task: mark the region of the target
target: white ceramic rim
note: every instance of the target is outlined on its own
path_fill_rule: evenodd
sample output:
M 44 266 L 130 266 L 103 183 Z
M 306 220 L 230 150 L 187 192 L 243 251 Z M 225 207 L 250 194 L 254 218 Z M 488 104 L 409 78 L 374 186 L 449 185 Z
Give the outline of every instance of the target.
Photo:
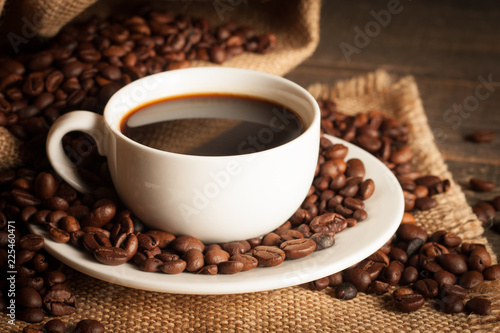
M 155 154 L 195 160 L 200 159 L 225 159 L 244 158 L 256 154 L 260 155 L 265 154 L 270 154 L 277 150 L 286 149 L 287 146 L 294 144 L 303 137 L 319 128 L 319 124 L 321 116 L 318 103 L 308 91 L 296 83 L 282 77 L 259 71 L 238 68 L 226 67 L 193 67 L 154 74 L 137 80 L 115 92 L 106 105 L 103 114 L 105 125 L 114 135 L 132 145 L 138 147 Z M 310 104 L 313 110 L 313 116 L 312 121 L 308 124 L 307 129 L 296 138 L 276 147 L 242 155 L 208 156 L 202 156 L 183 154 L 159 150 L 139 143 L 127 137 L 115 126 L 109 125 L 115 122 L 110 119 L 110 111 L 108 111 L 124 92 L 136 86 L 140 85 L 147 80 L 151 80 L 157 77 L 176 75 L 184 73 L 191 73 L 193 72 L 205 72 L 205 75 L 216 75 L 225 72 L 246 75 L 253 75 L 257 77 L 287 85 L 301 93 L 305 101 Z M 245 94 L 236 93 L 236 95 L 255 97 L 260 98 L 258 94 L 249 93 Z M 214 89 L 213 94 L 224 93 L 226 91 L 217 91 Z M 170 95 L 166 94 L 165 97 L 173 97 L 180 96 L 176 94 Z M 120 116 L 122 120 L 126 113 Z M 289 107 L 294 111 L 293 107 Z M 138 105 L 132 108 L 135 109 Z

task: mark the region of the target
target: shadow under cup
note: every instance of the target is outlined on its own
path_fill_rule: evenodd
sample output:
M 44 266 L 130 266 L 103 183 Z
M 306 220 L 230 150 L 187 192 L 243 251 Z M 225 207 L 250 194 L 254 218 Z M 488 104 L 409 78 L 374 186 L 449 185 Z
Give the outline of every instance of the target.
M 287 220 L 301 204 L 311 185 L 316 167 L 319 149 L 320 123 L 319 107 L 313 97 L 301 87 L 283 78 L 260 72 L 231 68 L 192 68 L 161 73 L 138 80 L 119 90 L 109 101 L 104 112 L 104 121 L 109 135 L 98 146 L 100 152 L 107 156 L 110 173 L 117 192 L 128 208 L 149 227 L 167 231 L 177 235 L 187 235 L 195 237 L 206 243 L 235 241 L 261 236 L 275 229 Z M 198 156 L 164 151 L 140 144 L 124 135 L 120 130 L 121 123 L 130 111 L 152 101 L 161 100 L 171 96 L 203 94 L 207 93 L 230 94 L 254 97 L 287 107 L 300 117 L 304 127 L 304 132 L 291 141 L 274 148 L 248 154 L 224 156 Z M 195 113 L 190 114 L 179 108 L 158 114 L 161 110 L 151 112 L 150 119 L 164 120 L 198 117 Z M 238 120 L 252 120 L 255 116 L 243 110 L 236 110 L 231 118 Z M 201 137 L 213 127 L 207 125 L 196 131 Z M 211 118 L 227 117 L 212 110 L 206 117 Z

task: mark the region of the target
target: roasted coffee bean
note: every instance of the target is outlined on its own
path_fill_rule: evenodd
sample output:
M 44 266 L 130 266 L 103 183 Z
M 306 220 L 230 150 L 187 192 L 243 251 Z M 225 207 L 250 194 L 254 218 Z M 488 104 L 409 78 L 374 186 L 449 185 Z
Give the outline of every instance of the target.
M 417 198 L 415 201 L 415 207 L 416 209 L 424 211 L 429 210 L 437 206 L 437 200 L 431 197 L 420 197 L 422 198 Z
M 329 281 L 328 277 L 324 277 L 310 282 L 309 285 L 310 289 L 315 290 L 322 290 L 328 287 L 329 285 Z
M 479 272 L 483 272 L 483 270 L 487 267 L 484 262 L 482 257 L 478 255 L 474 254 L 475 255 L 471 255 L 468 259 L 468 266 L 470 270 L 478 271 Z
M 43 236 L 35 234 L 28 234 L 26 235 L 25 235 L 20 239 L 19 244 L 22 249 L 36 252 L 42 249 L 44 245 L 44 240 Z
M 270 232 L 262 238 L 262 245 L 269 246 L 279 246 L 281 243 L 281 236 L 276 233 L 272 232 Z
M 469 260 L 469 264 L 473 259 L 474 261 L 475 256 L 479 256 L 482 260 L 482 264 L 486 267 L 490 266 L 492 262 L 491 260 L 491 256 L 490 255 L 484 246 L 479 246 L 471 252 L 470 251 Z M 472 260 L 470 259 L 473 258 Z
M 463 287 L 467 289 L 470 289 L 475 287 L 481 283 L 482 283 L 484 279 L 482 274 L 480 272 L 472 270 L 473 271 L 468 271 L 461 275 L 459 279 L 458 280 L 458 284 Z
M 51 287 L 57 284 L 61 284 L 65 282 L 66 280 L 66 275 L 63 273 L 59 271 L 49 271 L 44 274 L 44 278 L 45 286 L 50 287 Z
M 281 243 L 280 247 L 285 253 L 287 259 L 295 259 L 304 257 L 312 253 L 316 248 L 316 243 L 311 239 L 307 239 L 304 238 L 300 239 L 295 239 L 286 241 Z
M 16 318 L 29 323 L 38 323 L 43 321 L 45 317 L 45 312 L 40 308 L 27 308 L 16 312 Z
M 37 277 L 35 278 L 17 278 L 16 281 L 16 285 L 18 288 L 29 287 L 33 288 L 34 289 L 39 292 L 43 288 L 44 282 L 43 278 L 41 277 Z
M 44 329 L 45 329 L 47 333 L 65 333 L 66 331 L 66 325 L 59 319 L 53 319 L 44 324 Z
M 315 251 L 318 251 L 323 250 L 332 246 L 335 244 L 335 240 L 333 236 L 329 233 L 319 232 L 321 233 L 315 233 L 310 236 L 310 239 L 314 241 L 316 243 L 316 247 Z
M 364 177 L 366 172 L 365 169 L 364 165 L 362 161 L 356 158 L 352 158 L 354 159 L 350 159 L 346 162 L 347 166 L 345 173 L 346 177 Z
M 207 265 L 202 268 L 198 271 L 197 270 L 196 274 L 215 275 L 218 273 L 218 266 L 214 264 L 215 265 Z
M 194 248 L 189 250 L 182 256 L 182 258 L 186 263 L 186 270 L 190 272 L 195 272 L 202 268 L 205 264 L 204 257 L 203 253 L 199 250 Z
M 60 220 L 68 215 L 64 210 L 60 210 L 56 209 L 54 211 L 47 215 L 46 220 L 47 218 L 47 222 L 51 223 L 55 223 L 57 225 L 59 224 Z M 57 198 L 55 197 L 52 198 L 48 200 L 51 200 Z M 45 205 L 48 206 L 50 205 Z
M 47 75 L 45 79 L 45 88 L 48 92 L 52 93 L 56 92 L 59 87 L 64 80 L 64 76 L 62 72 L 58 70 L 56 70 Z
M 19 289 L 18 288 L 16 295 L 16 303 L 24 307 L 29 308 L 41 308 L 43 304 L 42 303 L 42 298 L 38 292 L 38 291 L 31 287 L 24 287 Z
M 260 266 L 275 266 L 281 264 L 284 260 L 286 256 L 285 252 L 278 248 L 269 246 L 265 246 L 261 245 L 256 247 L 252 250 L 252 254 L 258 261 Z
M 33 268 L 36 272 L 45 272 L 48 267 L 48 263 L 44 255 L 39 253 L 38 253 L 34 255 L 34 256 L 31 260 L 31 264 Z
M 60 225 L 61 229 L 65 230 L 65 231 L 70 233 L 75 232 L 81 229 L 78 220 L 72 216 L 64 216 L 60 221 Z
M 45 328 L 39 325 L 28 325 L 24 327 L 22 331 L 24 333 L 45 333 L 47 332 Z
M 390 258 L 383 252 L 379 250 L 369 256 L 368 259 L 381 263 L 386 267 L 388 266 L 390 262 Z
M 496 196 L 492 201 L 492 204 L 496 211 L 500 211 L 500 196 Z
M 69 242 L 70 238 L 70 234 L 62 229 L 56 228 L 51 227 L 50 229 L 49 227 L 49 233 L 53 241 L 60 243 L 65 243 Z
M 309 226 L 313 232 L 317 233 L 320 232 L 333 232 L 337 233 L 342 231 L 347 227 L 347 223 L 345 218 L 339 214 L 335 213 L 325 213 L 312 219 L 312 220 L 309 224 Z
M 403 263 L 404 265 L 408 259 L 407 253 L 403 250 L 399 248 L 394 247 L 390 249 L 389 257 L 390 259 L 397 260 Z
M 415 267 L 409 266 L 405 267 L 401 275 L 401 278 L 399 282 L 400 285 L 409 285 L 417 281 L 419 276 L 419 272 L 418 271 Z
M 229 261 L 238 261 L 242 263 L 243 264 L 242 271 L 246 271 L 254 268 L 258 266 L 258 260 L 254 257 L 250 255 L 242 254 L 235 254 L 230 257 Z
M 394 299 L 401 296 L 410 295 L 414 294 L 414 293 L 413 289 L 409 288 L 397 288 L 399 289 L 394 290 L 392 294 L 392 295 Z
M 344 271 L 343 280 L 352 284 L 356 287 L 357 291 L 359 291 L 363 292 L 367 290 L 371 282 L 371 279 L 369 274 L 364 270 L 357 268 L 352 268 Z
M 423 198 L 427 196 L 428 196 L 429 192 L 428 188 L 424 186 L 416 186 L 414 190 L 413 189 L 413 194 L 418 198 Z
M 137 235 L 138 241 L 138 246 L 143 249 L 150 250 L 154 249 L 155 248 L 159 248 L 157 240 L 152 236 L 148 234 L 144 233 L 140 233 Z
M 449 252 L 448 248 L 438 243 L 434 242 L 426 242 L 420 249 L 420 253 L 426 256 L 426 257 L 433 258 L 444 254 L 448 254 Z
M 47 199 L 53 196 L 57 192 L 58 184 L 52 174 L 44 172 L 38 174 L 35 181 L 35 193 L 38 198 L 43 199 Z
M 44 309 L 49 313 L 56 316 L 60 316 L 72 314 L 76 311 L 77 302 L 76 298 L 72 293 L 67 291 L 63 289 L 51 289 L 43 296 L 43 301 Z
M 190 236 L 180 236 L 173 240 L 170 244 L 170 248 L 177 252 L 182 253 L 186 253 L 188 250 L 193 249 L 197 249 L 202 252 L 204 251 L 205 247 L 205 246 L 202 242 L 195 238 Z
M 93 251 L 94 257 L 100 262 L 107 265 L 111 265 L 113 266 L 123 264 L 133 257 L 126 250 L 119 248 L 108 246 L 100 246 Z
M 465 311 L 468 313 L 476 314 L 481 315 L 491 315 L 492 312 L 491 307 L 491 301 L 487 299 L 478 297 L 475 297 L 466 302 Z
M 359 193 L 360 197 L 364 200 L 368 199 L 371 197 L 375 190 L 375 184 L 373 180 L 371 179 L 365 179 L 361 184 L 359 188 Z
M 443 284 L 448 284 L 452 285 L 455 284 L 457 279 L 455 275 L 445 270 L 441 270 L 436 272 L 433 274 L 433 279 L 437 281 L 440 286 L 445 285 Z
M 500 265 L 498 264 L 494 264 L 496 265 L 492 265 L 484 269 L 483 274 L 485 280 L 495 280 L 500 279 Z
M 472 190 L 480 192 L 487 192 L 492 191 L 495 187 L 495 183 L 490 181 L 480 179 L 476 178 L 471 178 L 469 182 Z
M 116 206 L 112 203 L 108 203 L 100 206 L 92 210 L 81 222 L 82 227 L 90 226 L 99 228 L 103 226 L 112 220 L 116 213 Z
M 395 149 L 391 154 L 390 161 L 397 164 L 400 164 L 409 162 L 413 156 L 413 154 L 410 146 L 408 145 L 404 145 L 399 148 L 400 149 Z
M 389 265 L 385 268 L 382 274 L 384 281 L 394 286 L 395 285 L 400 281 L 403 269 L 401 265 L 396 261 L 391 261 Z
M 86 233 L 83 237 L 82 241 L 84 246 L 88 251 L 93 253 L 98 247 L 105 246 L 110 247 L 112 246 L 111 242 L 107 236 L 104 233 L 100 232 L 92 232 L 90 233 Z
M 454 247 L 459 245 L 462 241 L 461 237 L 451 232 L 446 232 L 442 237 L 442 241 L 441 241 L 445 246 L 450 247 Z
M 357 268 L 361 269 L 365 271 L 369 274 L 370 278 L 372 281 L 378 278 L 385 266 L 383 263 L 373 261 L 373 260 L 369 259 L 365 259 L 356 265 L 355 268 Z
M 221 249 L 219 250 L 215 249 L 217 250 L 212 250 L 205 253 L 204 257 L 204 261 L 206 265 L 211 265 L 215 264 L 216 265 L 221 262 L 229 260 L 229 256 L 230 257 L 229 253 Z
M 449 314 L 458 313 L 462 312 L 464 309 L 464 303 L 462 299 L 458 297 L 454 296 L 448 296 L 438 300 L 438 304 L 442 311 Z
M 105 327 L 99 322 L 95 320 L 90 319 L 86 319 L 78 322 L 73 333 L 104 333 L 105 331 Z
M 482 222 L 484 227 L 488 227 L 493 220 L 496 214 L 495 210 L 493 206 L 486 202 L 477 202 L 472 208 L 473 212 L 477 215 L 478 219 Z
M 346 186 L 341 189 L 340 188 L 339 194 L 344 197 L 354 197 L 357 193 L 359 189 L 359 187 L 357 184 L 353 183 L 349 184 L 346 185 Z
M 471 140 L 477 143 L 488 143 L 494 140 L 495 138 L 495 133 L 489 130 L 479 130 L 475 132 L 470 136 L 470 138 Z
M 443 298 L 450 296 L 454 296 L 464 300 L 467 295 L 467 291 L 465 289 L 458 285 L 453 285 L 445 284 L 441 286 L 440 296 L 438 297 Z
M 228 260 L 230 261 L 226 261 L 218 263 L 218 273 L 225 274 L 234 274 L 239 272 L 243 270 L 244 266 L 243 262 Z
M 451 273 L 456 275 L 460 275 L 466 272 L 468 268 L 467 263 L 463 256 L 458 254 L 448 253 L 446 254 L 438 255 L 436 258 L 437 262 L 446 270 Z
M 423 280 L 419 280 L 415 283 L 414 288 L 415 292 L 420 294 L 425 297 L 425 298 L 430 299 L 437 297 L 439 292 L 439 288 L 438 284 L 435 280 L 431 279 L 425 279 Z
M 425 242 L 426 241 L 428 236 L 425 230 L 422 228 L 416 225 L 412 224 L 404 224 L 400 225 L 396 233 L 396 235 L 400 238 L 405 241 L 410 241 L 415 238 L 419 238 Z
M 237 254 L 243 254 L 249 251 L 251 248 L 250 244 L 246 241 L 241 241 L 239 242 L 235 242 L 225 243 L 222 245 L 222 249 L 227 252 L 231 256 Z
M 417 310 L 423 306 L 425 302 L 425 300 L 423 296 L 419 294 L 407 294 L 395 297 L 395 303 L 396 309 L 402 312 L 412 312 Z
M 161 267 L 163 264 L 164 263 L 160 260 L 156 258 L 148 258 L 142 262 L 140 265 L 140 269 L 143 271 L 148 272 L 157 272 L 161 271 Z
M 357 295 L 357 290 L 355 286 L 351 283 L 347 282 L 344 282 L 339 285 L 335 287 L 335 297 L 342 300 L 349 300 L 354 299 Z
M 39 199 L 32 195 L 28 192 L 20 189 L 13 189 L 11 192 L 11 196 L 15 204 L 20 207 L 33 206 L 38 206 L 42 203 Z
M 389 292 L 391 286 L 390 285 L 390 284 L 377 280 L 373 281 L 372 281 L 368 289 L 369 292 L 380 295 Z
M 340 285 L 343 281 L 343 272 L 341 271 L 339 272 L 338 272 L 328 276 L 329 282 L 329 286 L 336 286 Z
M 404 190 L 403 192 L 404 198 L 405 207 L 405 211 L 412 211 L 415 206 L 415 202 L 417 198 L 414 194 L 408 191 Z
M 176 259 L 178 260 L 167 261 L 163 263 L 164 264 L 160 266 L 161 271 L 168 274 L 178 274 L 185 270 L 187 264 L 185 260 L 180 259 Z

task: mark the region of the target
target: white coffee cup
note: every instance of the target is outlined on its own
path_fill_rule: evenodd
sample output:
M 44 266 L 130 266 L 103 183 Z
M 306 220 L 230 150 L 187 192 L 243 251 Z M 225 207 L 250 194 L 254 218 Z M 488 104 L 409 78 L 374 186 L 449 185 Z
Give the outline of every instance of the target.
M 80 131 L 88 133 L 96 142 L 99 154 L 106 156 L 113 183 L 119 196 L 128 208 L 149 227 L 164 230 L 177 235 L 189 235 L 208 243 L 224 242 L 247 239 L 260 236 L 273 230 L 283 223 L 294 213 L 306 196 L 313 178 L 318 158 L 320 131 L 320 113 L 318 103 L 305 89 L 286 79 L 261 72 L 232 68 L 209 67 L 174 70 L 149 76 L 131 83 L 116 92 L 106 105 L 103 116 L 87 111 L 75 111 L 62 115 L 52 126 L 48 135 L 46 148 L 49 159 L 53 167 L 65 181 L 82 193 L 91 192 L 89 186 L 79 177 L 76 167 L 63 152 L 62 137 L 70 131 Z M 229 156 L 198 156 L 162 151 L 140 144 L 121 133 L 119 125 L 128 112 L 147 103 L 171 96 L 189 95 L 197 93 L 228 93 L 255 97 L 284 105 L 295 112 L 302 120 L 305 130 L 300 136 L 278 147 L 248 154 Z

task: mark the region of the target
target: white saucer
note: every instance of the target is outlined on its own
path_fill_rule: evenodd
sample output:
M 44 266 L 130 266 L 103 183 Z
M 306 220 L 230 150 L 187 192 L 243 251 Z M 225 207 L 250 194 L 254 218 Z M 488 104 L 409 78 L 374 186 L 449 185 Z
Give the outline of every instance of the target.
M 162 273 L 149 273 L 141 271 L 134 265 L 129 263 L 119 266 L 107 266 L 99 263 L 88 253 L 69 244 L 63 244 L 52 241 L 44 229 L 36 225 L 29 225 L 32 232 L 46 236 L 45 249 L 63 263 L 87 275 L 119 285 L 146 290 L 184 294 L 234 294 L 269 290 L 302 284 L 340 271 L 362 260 L 380 248 L 397 230 L 404 212 L 404 200 L 401 188 L 396 178 L 386 166 L 369 153 L 354 145 L 337 138 L 325 136 L 335 143 L 342 143 L 350 149 L 347 158 L 359 158 L 364 162 L 366 169 L 366 177 L 375 181 L 375 191 L 371 198 L 365 201 L 365 208 L 369 217 L 352 228 L 346 229 L 335 236 L 335 246 L 299 259 L 286 261 L 276 267 L 262 267 L 232 275 L 198 275 L 190 273 L 183 273 L 176 275 L 169 275 Z

